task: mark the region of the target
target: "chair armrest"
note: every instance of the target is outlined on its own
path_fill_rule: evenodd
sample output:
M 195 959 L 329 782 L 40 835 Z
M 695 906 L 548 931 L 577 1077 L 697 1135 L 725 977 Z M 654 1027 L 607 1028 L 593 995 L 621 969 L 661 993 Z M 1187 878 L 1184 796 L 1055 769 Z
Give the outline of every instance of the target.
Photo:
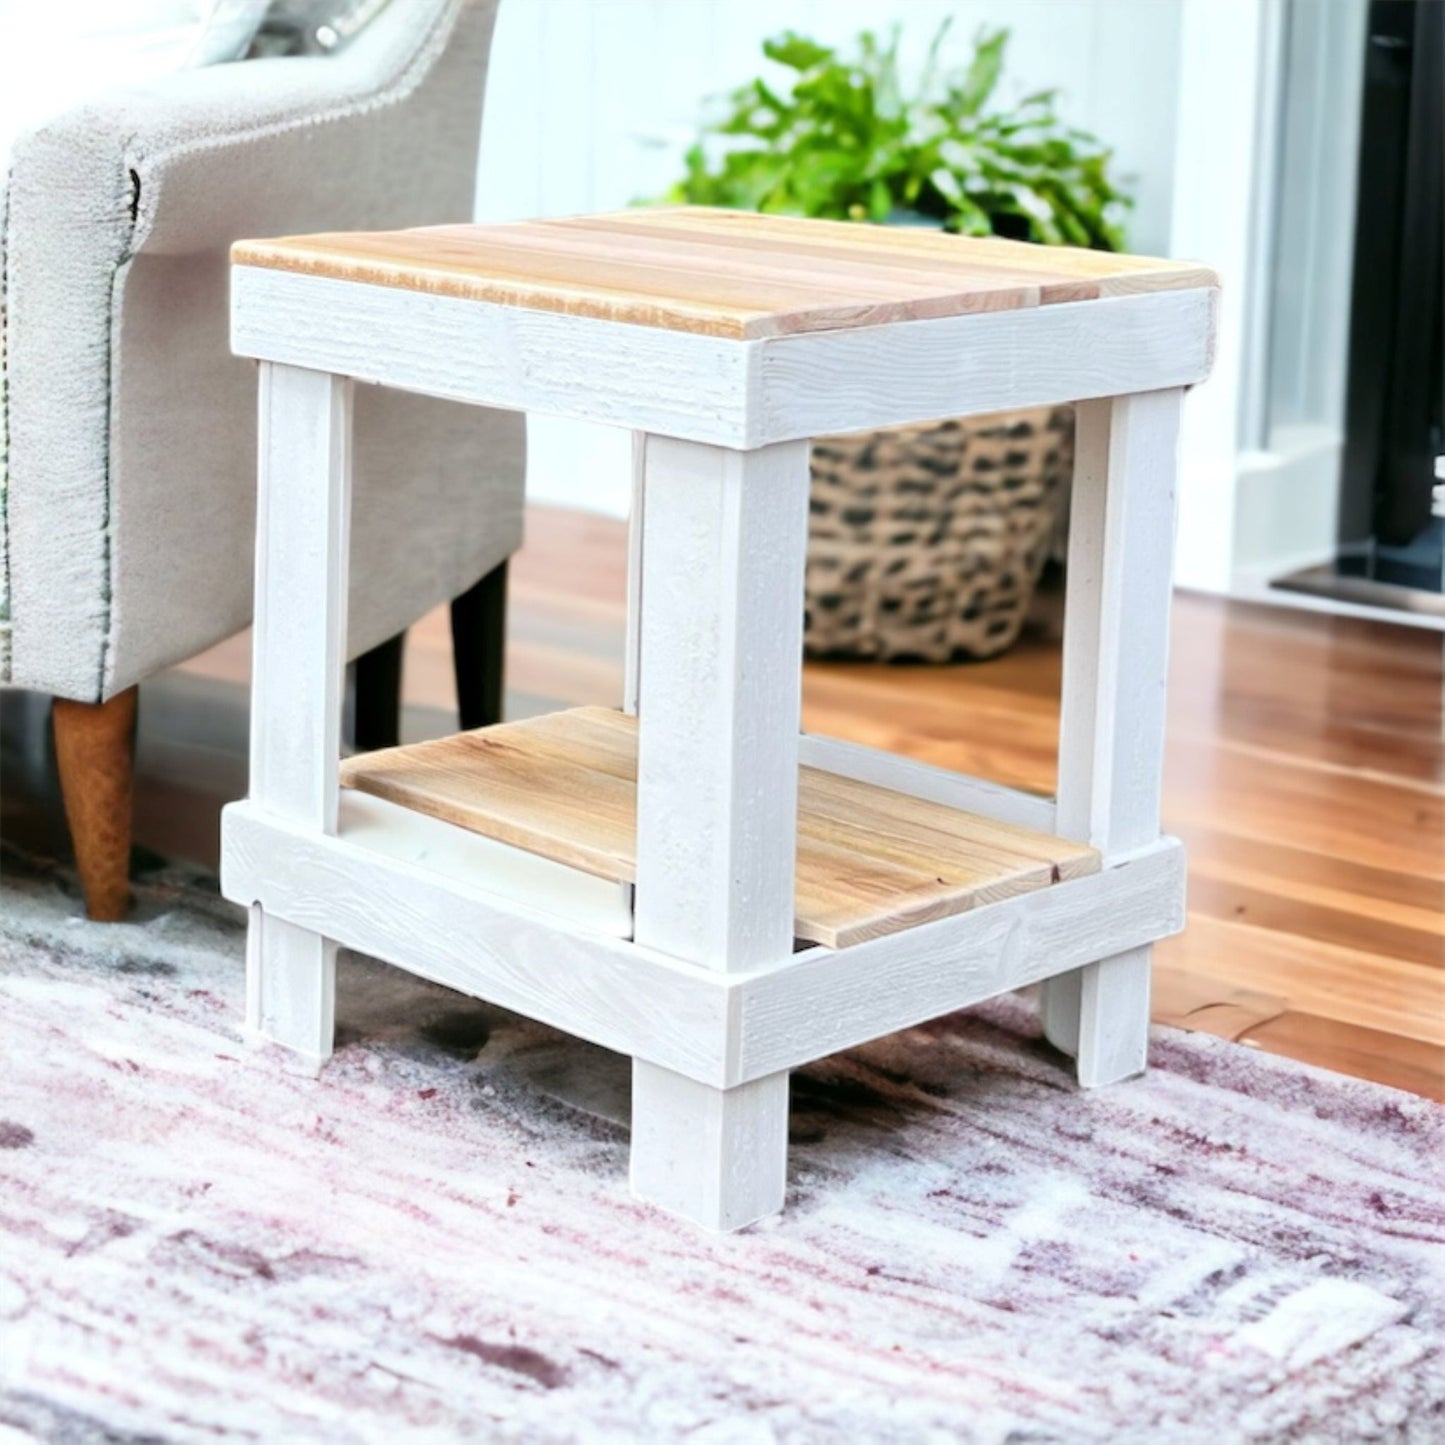
M 111 184 L 122 196 L 131 226 L 124 254 L 183 254 L 225 247 L 241 236 L 415 224 L 470 217 L 486 57 L 496 0 L 396 0 L 345 50 L 336 55 L 246 61 L 178 74 L 114 90 L 42 128 L 30 142 L 81 148 L 93 163 L 112 164 Z M 24 165 L 23 144 L 17 151 L 17 181 Z
M 7 525 L 0 537 L 12 619 L 11 681 L 88 701 L 245 623 L 247 566 L 235 540 L 248 536 L 251 485 L 241 429 L 254 427 L 248 368 L 233 363 L 226 348 L 225 252 L 236 238 L 321 230 L 387 228 L 466 219 L 471 215 L 485 73 L 497 0 L 395 0 L 339 55 L 240 62 L 115 88 L 19 137 L 0 199 L 0 319 L 6 362 Z M 164 588 L 137 586 L 147 555 L 166 555 L 187 517 L 209 516 L 219 541 L 195 562 L 188 633 L 163 622 Z M 431 461 L 460 471 L 476 445 L 460 435 L 437 443 Z M 452 558 L 458 591 L 499 558 L 487 556 L 475 573 Z M 189 418 L 167 441 L 159 418 Z M 182 396 L 189 407 L 157 409 L 154 398 Z M 391 600 L 387 613 L 404 614 L 414 599 Z

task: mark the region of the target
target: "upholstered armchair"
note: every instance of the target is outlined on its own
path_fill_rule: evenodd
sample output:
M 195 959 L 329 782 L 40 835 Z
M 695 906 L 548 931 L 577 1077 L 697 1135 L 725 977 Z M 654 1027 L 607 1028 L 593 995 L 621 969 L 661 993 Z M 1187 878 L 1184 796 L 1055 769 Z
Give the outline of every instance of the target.
M 243 628 L 250 621 L 255 487 L 255 370 L 228 352 L 227 249 L 237 237 L 462 221 L 471 214 L 484 82 L 497 0 L 393 0 L 340 54 L 244 61 L 118 87 L 24 135 L 13 147 L 0 204 L 4 379 L 0 440 L 0 683 L 52 693 L 60 778 L 90 915 L 116 919 L 128 905 L 130 751 L 137 683 Z M 464 727 L 489 721 L 500 705 L 500 627 L 507 558 L 521 542 L 524 442 L 522 417 L 364 387 L 356 395 L 356 480 L 349 646 L 362 671 L 395 688 L 400 632 L 435 604 L 451 598 Z M 382 745 L 392 727 L 384 700 L 378 725 L 373 702 L 362 744 Z

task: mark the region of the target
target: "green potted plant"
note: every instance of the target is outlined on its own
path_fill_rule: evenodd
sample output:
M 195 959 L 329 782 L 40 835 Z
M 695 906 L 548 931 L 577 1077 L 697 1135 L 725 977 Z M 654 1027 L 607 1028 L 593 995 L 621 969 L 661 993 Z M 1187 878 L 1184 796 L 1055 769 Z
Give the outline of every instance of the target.
M 910 88 L 899 71 L 899 28 L 884 42 L 864 31 L 849 55 L 792 32 L 764 43 L 764 55 L 793 74 L 786 90 L 757 78 L 730 93 L 725 111 L 686 154 L 685 175 L 667 196 L 668 201 L 886 224 L 931 225 L 950 232 L 1115 250 L 1122 245 L 1121 216 L 1131 202 L 1112 171 L 1111 153 L 1090 135 L 1062 122 L 1053 90 L 1036 92 L 1003 109 L 992 103 L 1007 51 L 1008 31 L 980 32 L 966 67 L 949 71 L 940 64 L 949 28 L 946 22 L 933 37 L 921 75 Z M 1067 408 L 1044 409 L 820 440 L 814 444 L 806 643 L 811 654 L 933 659 L 995 656 L 1016 639 L 1063 510 L 1072 463 L 1072 416 Z

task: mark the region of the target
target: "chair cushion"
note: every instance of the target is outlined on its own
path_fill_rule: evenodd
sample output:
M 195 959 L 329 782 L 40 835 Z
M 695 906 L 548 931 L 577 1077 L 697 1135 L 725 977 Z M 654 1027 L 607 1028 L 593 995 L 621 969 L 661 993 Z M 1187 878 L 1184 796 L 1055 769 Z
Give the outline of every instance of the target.
M 254 60 L 117 88 L 26 133 L 13 155 L 0 234 L 6 289 L 9 482 L 3 533 L 9 602 L 9 661 L 0 681 L 91 702 L 112 694 L 240 629 L 249 621 L 255 497 L 255 381 L 253 364 L 231 357 L 227 339 L 226 250 L 237 237 L 327 229 L 383 229 L 460 218 L 469 210 L 494 0 L 413 0 L 386 6 L 342 52 L 322 58 Z M 523 418 L 364 387 L 357 396 L 356 496 L 349 645 L 357 653 L 388 637 L 495 567 L 521 540 Z
M 10 631 L 7 504 L 9 439 L 6 358 L 6 297 L 5 236 L 12 149 L 19 136 L 115 85 L 169 75 L 186 68 L 234 60 L 244 55 L 266 14 L 270 0 L 66 0 L 62 5 L 17 5 L 0 26 L 0 56 L 6 57 L 0 73 L 0 682 L 8 678 Z
M 24 5 L 5 19 L 0 52 L 8 58 L 0 84 L 0 157 L 7 156 L 15 137 L 116 84 L 151 79 L 192 67 L 242 58 L 266 14 L 270 0 L 67 0 L 59 5 Z

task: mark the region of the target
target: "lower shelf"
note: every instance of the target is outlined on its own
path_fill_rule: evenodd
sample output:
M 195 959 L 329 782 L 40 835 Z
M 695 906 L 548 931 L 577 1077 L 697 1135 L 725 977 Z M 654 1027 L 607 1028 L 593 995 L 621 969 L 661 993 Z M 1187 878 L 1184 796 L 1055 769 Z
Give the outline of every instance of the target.
M 806 941 L 839 948 L 1100 870 L 1096 850 L 1059 838 L 806 767 L 800 771 L 795 933 Z M 627 883 L 635 880 L 636 790 L 636 718 L 590 706 L 357 757 L 342 762 L 341 784 L 605 879 Z

